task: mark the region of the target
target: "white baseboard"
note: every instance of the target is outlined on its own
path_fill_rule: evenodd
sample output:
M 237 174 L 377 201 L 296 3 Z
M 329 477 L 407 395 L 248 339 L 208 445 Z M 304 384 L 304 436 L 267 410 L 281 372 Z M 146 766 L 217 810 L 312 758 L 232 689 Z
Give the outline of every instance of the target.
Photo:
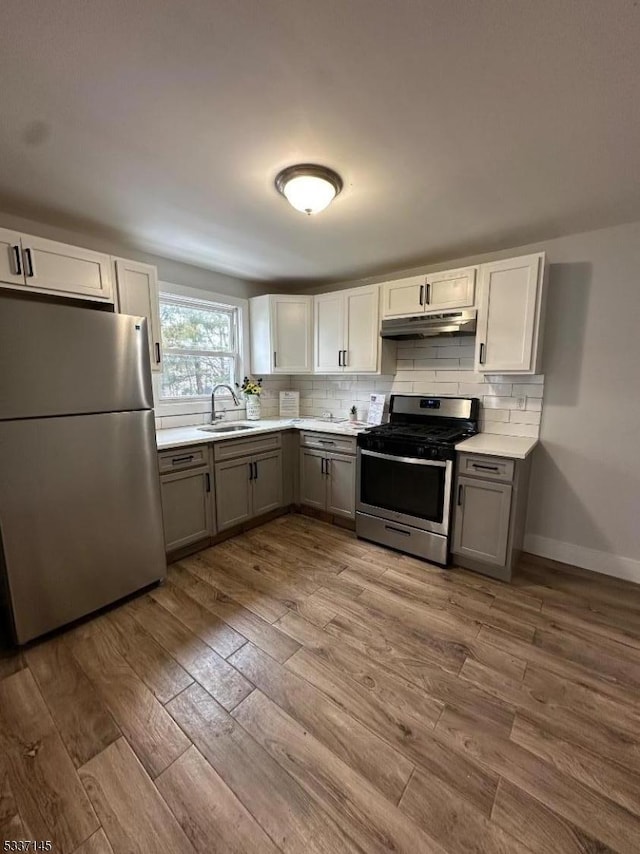
M 640 584 L 640 560 L 625 557 L 533 534 L 527 534 L 524 539 L 524 550 L 533 554 L 561 562 L 570 564 L 597 572 Z

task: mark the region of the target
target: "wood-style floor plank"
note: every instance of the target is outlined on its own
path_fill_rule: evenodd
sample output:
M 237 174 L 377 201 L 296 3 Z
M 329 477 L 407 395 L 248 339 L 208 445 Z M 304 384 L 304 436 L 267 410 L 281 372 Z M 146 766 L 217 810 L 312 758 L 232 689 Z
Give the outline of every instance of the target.
M 192 747 L 156 780 L 156 785 L 179 822 L 185 834 L 198 854 L 210 854 L 213 850 L 229 854 L 247 854 L 254 851 L 263 854 L 276 854 L 279 850 L 270 838 L 196 748 Z
M 78 848 L 74 854 L 114 854 L 113 850 L 102 828 L 101 828 Z
M 121 732 L 107 708 L 96 693 L 94 687 L 76 661 L 63 637 L 59 637 L 33 647 L 25 652 L 26 662 L 37 683 L 64 743 L 76 767 L 80 766 L 121 736 Z
M 232 715 L 310 795 L 319 800 L 324 808 L 345 831 L 365 852 L 423 852 L 427 854 L 446 854 L 438 843 L 411 821 L 406 821 L 401 811 L 384 798 L 378 790 L 307 732 L 257 689 L 233 711 Z
M 152 777 L 156 776 L 188 748 L 190 743 L 159 702 L 120 655 L 109 636 L 98 625 L 92 636 L 73 642 L 73 653 L 134 750 L 139 759 Z
M 344 710 L 311 685 L 307 681 L 271 659 L 259 650 L 248 644 L 231 657 L 231 662 L 257 687 L 294 718 L 309 732 L 373 784 L 394 803 L 398 802 L 413 770 L 414 765 Z
M 281 632 L 270 623 L 258 616 L 202 580 L 198 579 L 181 566 L 170 573 L 171 582 L 199 602 L 213 614 L 223 620 L 245 638 L 281 663 L 285 661 L 299 649 L 299 645 L 289 637 Z
M 499 785 L 491 817 L 496 824 L 514 837 L 522 840 L 533 854 L 616 854 L 613 850 L 603 843 L 589 835 L 539 801 L 505 779 L 501 779 Z
M 189 630 L 186 625 L 152 599 L 135 613 L 135 617 L 145 628 L 186 670 L 200 684 L 227 709 L 231 709 L 253 690 L 253 686 L 234 668 L 211 648 Z
M 0 833 L 3 839 L 53 838 L 62 854 L 143 854 L 160 851 L 356 854 L 383 851 L 456 854 L 638 854 L 640 844 L 640 587 L 527 556 L 510 585 L 455 567 L 445 569 L 355 538 L 352 532 L 306 517 L 288 514 L 170 566 L 167 584 L 18 653 L 0 648 Z
M 79 770 L 80 775 L 115 854 L 122 852 L 134 852 L 138 854 L 193 854 L 194 849 L 172 813 L 124 738 L 120 739 L 91 760 Z
M 502 776 L 583 830 L 622 854 L 637 854 L 640 837 L 640 820 L 619 805 L 603 797 L 593 790 L 559 771 L 554 767 L 513 742 L 498 738 L 450 710 L 445 710 L 436 727 L 450 743 L 453 749 L 464 750 L 482 764 L 492 768 Z
M 194 685 L 168 704 L 168 709 L 213 768 L 270 837 L 287 854 L 311 854 L 362 853 L 360 848 L 344 833 L 320 806 L 240 725 L 199 686 Z
M 152 590 L 149 596 L 186 625 L 189 629 L 222 657 L 226 658 L 237 650 L 246 642 L 246 638 L 241 635 L 225 622 L 210 612 L 205 607 L 169 582 L 162 587 Z
M 25 830 L 36 840 L 52 840 L 60 854 L 72 852 L 99 827 L 98 821 L 69 756 L 30 671 L 24 669 L 0 681 L 0 748 L 2 752 L 2 762 L 8 777 L 8 783 Z
M 472 850 L 475 854 L 529 854 L 528 849 L 517 840 L 522 834 L 512 835 L 506 832 L 449 787 L 433 777 L 418 771 L 412 776 L 400 803 L 400 809 L 441 843 L 449 854 L 466 854 Z

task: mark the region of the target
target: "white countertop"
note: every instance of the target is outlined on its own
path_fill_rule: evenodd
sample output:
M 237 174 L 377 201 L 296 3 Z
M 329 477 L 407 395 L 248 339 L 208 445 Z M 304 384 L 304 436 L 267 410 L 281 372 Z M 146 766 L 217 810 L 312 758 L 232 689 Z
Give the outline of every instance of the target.
M 514 459 L 525 459 L 538 444 L 538 439 L 526 437 L 516 437 L 486 433 L 480 433 L 455 445 L 456 451 L 504 457 Z
M 247 429 L 228 432 L 216 433 L 202 430 L 197 426 L 164 429 L 156 430 L 156 443 L 159 450 L 220 441 L 228 439 L 236 439 L 278 431 L 294 429 L 303 430 L 309 430 L 351 436 L 355 436 L 364 430 L 366 426 L 359 423 L 356 427 L 348 421 L 340 422 L 332 422 L 319 419 L 305 418 L 297 419 L 263 419 L 253 422 L 235 421 L 221 422 L 231 425 L 247 425 Z

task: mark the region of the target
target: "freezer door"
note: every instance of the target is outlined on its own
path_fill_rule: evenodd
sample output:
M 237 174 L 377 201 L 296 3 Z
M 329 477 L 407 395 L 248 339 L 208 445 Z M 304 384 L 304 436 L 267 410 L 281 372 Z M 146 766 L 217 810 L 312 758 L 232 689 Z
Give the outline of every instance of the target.
M 0 296 L 0 420 L 147 409 L 153 406 L 146 319 L 24 298 Z
M 159 480 L 152 411 L 144 411 L 8 422 L 0 422 L 0 529 L 2 556 L 17 642 L 23 643 L 115 601 L 163 577 L 166 573 Z

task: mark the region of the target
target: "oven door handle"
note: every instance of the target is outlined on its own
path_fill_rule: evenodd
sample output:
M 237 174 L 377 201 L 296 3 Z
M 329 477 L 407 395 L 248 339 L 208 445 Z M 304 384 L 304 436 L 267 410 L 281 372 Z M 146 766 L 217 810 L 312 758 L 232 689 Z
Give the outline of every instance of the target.
M 447 461 L 443 461 L 425 460 L 417 458 L 398 456 L 360 449 L 361 455 L 376 458 L 389 460 L 395 462 L 410 464 L 415 464 L 432 467 L 445 468 L 447 467 Z

